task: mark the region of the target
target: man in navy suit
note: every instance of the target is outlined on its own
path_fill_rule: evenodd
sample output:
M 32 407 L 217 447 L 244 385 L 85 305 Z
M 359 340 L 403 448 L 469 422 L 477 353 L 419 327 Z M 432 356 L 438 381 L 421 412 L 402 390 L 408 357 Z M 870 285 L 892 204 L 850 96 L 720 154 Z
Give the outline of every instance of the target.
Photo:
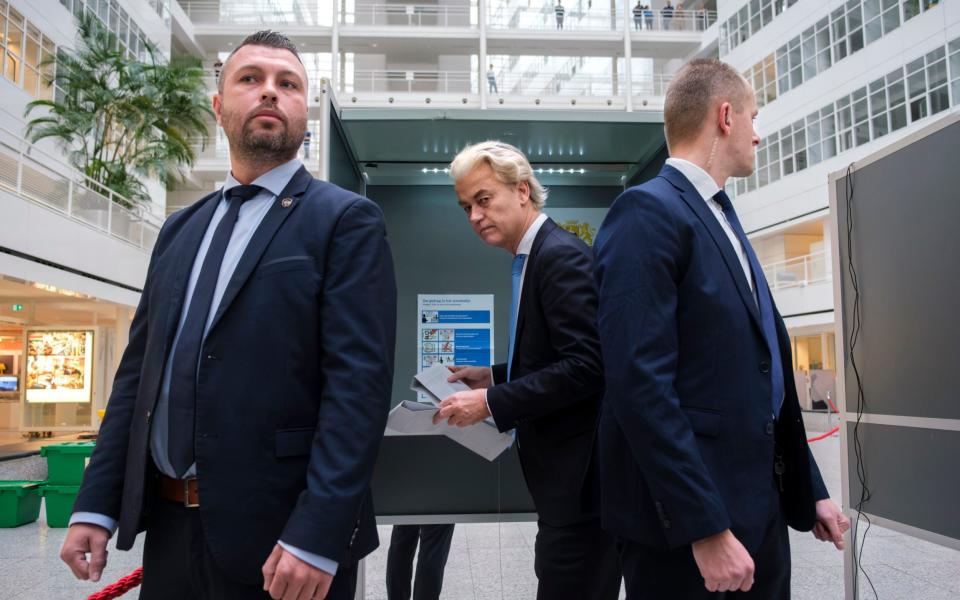
M 521 464 L 539 518 L 535 552 L 535 570 L 539 581 L 537 597 L 542 600 L 615 599 L 619 593 L 620 575 L 612 537 L 601 530 L 599 521 L 595 439 L 603 380 L 596 321 L 596 289 L 593 281 L 590 249 L 574 235 L 564 230 L 540 211 L 547 197 L 525 156 L 514 146 L 489 140 L 466 148 L 450 164 L 460 205 L 478 236 L 489 245 L 505 249 L 513 255 L 510 339 L 507 363 L 487 367 L 453 367 L 451 381 L 462 380 L 472 388 L 444 399 L 434 421 L 448 420 L 451 425 L 469 426 L 491 416 L 500 431 L 515 430 Z
M 728 593 L 765 600 L 789 600 L 790 560 L 787 526 L 809 531 L 841 548 L 849 522 L 829 497 L 807 444 L 795 388 L 784 380 L 792 368 L 790 341 L 759 265 L 723 187 L 729 177 L 750 176 L 759 139 L 752 124 L 757 112 L 753 91 L 739 74 L 718 60 L 692 60 L 672 81 L 665 98 L 664 121 L 670 157 L 658 176 L 619 195 L 595 239 L 595 269 L 599 292 L 598 320 L 607 381 L 600 430 L 603 526 L 618 535 L 628 599 L 722 598 Z
M 294 45 L 281 33 L 259 32 L 248 37 L 228 58 L 221 74 L 213 109 L 229 140 L 231 169 L 223 188 L 171 216 L 159 233 L 126 349 L 121 359 L 98 442 L 80 489 L 61 556 L 78 578 L 98 580 L 106 563 L 106 541 L 115 530 L 118 549 L 130 549 L 137 534 L 145 528 L 142 599 L 196 598 L 353 599 L 357 561 L 378 545 L 368 485 L 387 417 L 392 374 L 395 328 L 395 279 L 381 211 L 367 199 L 312 177 L 296 158 L 306 128 L 308 80 Z

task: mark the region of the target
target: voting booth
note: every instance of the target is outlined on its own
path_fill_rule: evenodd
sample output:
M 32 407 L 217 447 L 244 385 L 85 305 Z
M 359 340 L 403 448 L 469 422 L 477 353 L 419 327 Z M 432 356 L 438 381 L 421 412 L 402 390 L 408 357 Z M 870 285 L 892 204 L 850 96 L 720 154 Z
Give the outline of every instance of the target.
M 960 206 L 955 197 L 960 184 L 955 151 L 960 145 L 960 115 L 952 115 L 830 176 L 831 213 L 837 320 L 838 362 L 838 398 L 843 421 L 841 436 L 843 503 L 854 522 L 858 508 L 872 523 L 951 548 L 960 549 L 960 522 L 955 511 L 960 485 L 955 458 L 960 455 L 960 404 L 952 375 L 960 361 L 960 319 L 956 318 L 960 300 L 956 263 L 960 248 L 956 225 L 960 220 Z M 859 546 L 849 543 L 845 551 L 846 599 L 857 597 L 854 587 Z

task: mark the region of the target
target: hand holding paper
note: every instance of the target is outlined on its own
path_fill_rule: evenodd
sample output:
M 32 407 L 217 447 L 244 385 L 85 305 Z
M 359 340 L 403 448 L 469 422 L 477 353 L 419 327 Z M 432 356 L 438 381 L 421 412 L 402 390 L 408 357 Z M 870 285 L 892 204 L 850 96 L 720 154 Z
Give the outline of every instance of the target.
M 472 389 L 488 388 L 492 386 L 492 374 L 489 367 L 464 366 L 449 366 L 448 369 L 452 373 L 446 380 L 452 383 L 457 381 L 461 381 L 466 384 Z
M 440 410 L 432 417 L 435 425 L 446 419 L 449 425 L 463 427 L 473 425 L 491 416 L 486 403 L 486 388 L 457 392 L 444 399 L 439 405 Z

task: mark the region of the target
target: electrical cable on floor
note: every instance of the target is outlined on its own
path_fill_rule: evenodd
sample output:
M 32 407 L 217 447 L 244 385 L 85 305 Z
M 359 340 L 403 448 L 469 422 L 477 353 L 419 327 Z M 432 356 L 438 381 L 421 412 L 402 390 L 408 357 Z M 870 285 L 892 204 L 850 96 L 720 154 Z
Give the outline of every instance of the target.
M 852 532 L 852 554 L 854 562 L 853 593 L 855 599 L 859 597 L 859 574 L 862 572 L 875 598 L 879 600 L 879 596 L 873 583 L 862 564 L 863 550 L 868 532 L 872 524 L 868 515 L 863 512 L 863 505 L 871 499 L 871 492 L 867 485 L 866 467 L 863 460 L 863 450 L 860 438 L 860 427 L 866 405 L 866 401 L 861 376 L 857 366 L 854 353 L 861 329 L 861 314 L 859 285 L 853 259 L 853 211 L 852 204 L 854 191 L 853 178 L 853 170 L 855 163 L 851 163 L 846 170 L 845 185 L 846 228 L 849 277 L 854 294 L 852 319 L 848 353 L 851 366 L 856 379 L 857 393 L 857 415 L 853 431 L 853 442 L 856 461 L 856 472 L 860 487 L 860 496 L 855 508 L 857 515 Z M 857 536 L 861 517 L 867 523 L 863 537 L 858 544 Z

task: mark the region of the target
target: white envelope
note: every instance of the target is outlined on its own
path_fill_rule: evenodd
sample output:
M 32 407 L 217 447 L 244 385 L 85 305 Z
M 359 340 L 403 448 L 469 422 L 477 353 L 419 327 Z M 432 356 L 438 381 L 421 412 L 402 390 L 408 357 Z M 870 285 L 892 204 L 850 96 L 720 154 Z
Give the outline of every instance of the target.
M 430 404 L 408 401 L 403 401 L 390 412 L 387 423 L 387 429 L 403 434 L 426 435 L 443 435 L 491 462 L 513 443 L 513 437 L 508 433 L 500 433 L 495 426 L 485 421 L 466 427 L 449 426 L 445 421 L 438 424 L 432 422 L 434 414 L 438 411 L 437 407 Z

